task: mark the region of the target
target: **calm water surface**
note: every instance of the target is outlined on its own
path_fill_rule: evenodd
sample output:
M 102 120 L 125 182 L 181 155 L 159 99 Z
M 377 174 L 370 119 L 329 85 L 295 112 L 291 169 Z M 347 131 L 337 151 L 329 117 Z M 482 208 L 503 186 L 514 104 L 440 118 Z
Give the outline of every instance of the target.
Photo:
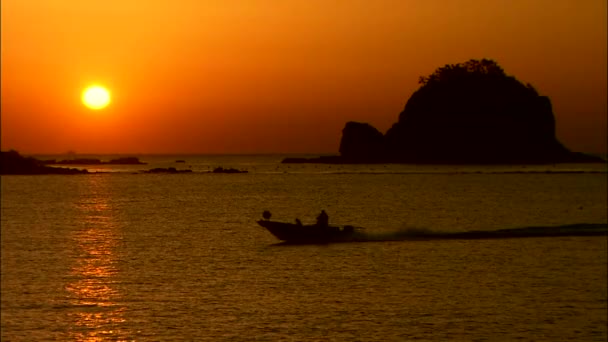
M 585 166 L 485 167 L 280 165 L 276 156 L 240 157 L 236 156 L 190 157 L 186 164 L 173 164 L 177 156 L 151 158 L 147 166 L 103 166 L 110 173 L 72 176 L 2 176 L 1 225 L 1 336 L 3 341 L 111 341 L 325 340 L 329 341 L 482 340 L 547 340 L 605 341 L 608 337 L 607 277 L 608 253 L 606 237 L 574 237 L 480 240 L 446 240 L 369 242 L 285 247 L 255 222 L 267 208 L 276 220 L 312 222 L 322 208 L 330 214 L 330 222 L 365 226 L 366 232 L 388 234 L 414 228 L 444 232 L 608 222 L 606 165 Z M 192 168 L 196 173 L 171 175 L 133 174 L 138 170 L 156 167 Z M 246 168 L 251 173 L 230 175 L 201 173 L 215 166 Z

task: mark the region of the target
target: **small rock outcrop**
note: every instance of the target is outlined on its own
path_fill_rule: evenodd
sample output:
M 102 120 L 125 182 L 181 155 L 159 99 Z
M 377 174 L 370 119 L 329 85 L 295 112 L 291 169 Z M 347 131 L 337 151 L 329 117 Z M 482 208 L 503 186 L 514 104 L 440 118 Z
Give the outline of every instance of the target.
M 212 173 L 230 173 L 228 174 L 237 173 L 248 173 L 248 171 L 246 170 L 242 170 L 231 168 L 230 168 L 217 167 L 213 169 Z
M 142 162 L 136 157 L 121 157 L 123 158 L 112 159 L 109 161 L 103 163 L 105 164 L 132 165 L 144 165 L 148 163 Z
M 347 122 L 342 132 L 342 137 L 339 150 L 341 156 L 348 160 L 356 160 L 360 159 L 371 160 L 382 158 L 384 154 L 384 135 L 372 126 L 366 123 Z
M 143 173 L 190 173 L 193 171 L 189 169 L 179 170 L 173 167 L 168 167 L 170 168 L 155 168 L 143 171 Z

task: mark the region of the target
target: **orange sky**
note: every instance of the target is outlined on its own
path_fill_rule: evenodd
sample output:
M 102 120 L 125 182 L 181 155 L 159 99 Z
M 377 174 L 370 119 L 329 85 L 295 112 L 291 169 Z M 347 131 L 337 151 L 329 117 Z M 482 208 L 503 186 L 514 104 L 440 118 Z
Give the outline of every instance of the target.
M 607 152 L 607 9 L 605 0 L 155 0 L 1 0 L 1 148 L 28 153 L 61 153 L 72 150 L 82 153 L 206 153 L 337 152 L 343 126 L 349 120 L 368 122 L 384 132 L 395 122 L 409 97 L 418 87 L 418 78 L 445 64 L 463 62 L 471 58 L 492 58 L 508 73 L 534 85 L 541 94 L 551 97 L 557 122 L 558 138 L 573 151 Z M 81 90 L 93 83 L 105 84 L 113 94 L 112 104 L 102 111 L 91 111 L 80 103 Z

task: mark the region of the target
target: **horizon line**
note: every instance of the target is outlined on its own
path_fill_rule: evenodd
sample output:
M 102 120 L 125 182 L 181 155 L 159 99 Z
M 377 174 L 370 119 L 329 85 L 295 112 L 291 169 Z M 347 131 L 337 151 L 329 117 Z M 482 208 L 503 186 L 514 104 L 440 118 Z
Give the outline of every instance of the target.
M 13 150 L 25 156 L 66 156 L 73 155 L 77 156 L 90 155 L 103 155 L 124 156 L 131 155 L 140 156 L 144 155 L 155 156 L 204 156 L 202 155 L 211 156 L 264 156 L 277 155 L 324 156 L 339 156 L 340 152 L 75 152 L 71 151 L 63 152 L 24 152 L 14 149 L 8 149 L 1 152 L 6 152 Z M 570 151 L 574 153 L 580 153 L 599 156 L 608 156 L 608 152 L 592 152 Z

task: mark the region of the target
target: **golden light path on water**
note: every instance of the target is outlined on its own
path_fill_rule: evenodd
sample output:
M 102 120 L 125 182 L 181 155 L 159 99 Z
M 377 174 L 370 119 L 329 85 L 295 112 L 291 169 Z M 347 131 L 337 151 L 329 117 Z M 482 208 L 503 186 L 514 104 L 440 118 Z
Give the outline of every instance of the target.
M 109 339 L 121 341 L 127 332 L 120 330 L 126 321 L 124 315 L 126 308 L 118 303 L 121 294 L 117 286 L 119 271 L 117 266 L 118 258 L 116 254 L 116 250 L 121 241 L 120 227 L 116 224 L 110 199 L 111 193 L 107 184 L 108 177 L 87 177 L 87 189 L 82 189 L 80 201 L 76 205 L 82 216 L 79 229 L 74 232 L 73 239 L 76 256 L 70 273 L 72 281 L 65 286 L 70 295 L 70 303 L 75 309 L 69 313 L 71 325 L 70 334 L 73 339 L 79 341 L 100 341 Z

